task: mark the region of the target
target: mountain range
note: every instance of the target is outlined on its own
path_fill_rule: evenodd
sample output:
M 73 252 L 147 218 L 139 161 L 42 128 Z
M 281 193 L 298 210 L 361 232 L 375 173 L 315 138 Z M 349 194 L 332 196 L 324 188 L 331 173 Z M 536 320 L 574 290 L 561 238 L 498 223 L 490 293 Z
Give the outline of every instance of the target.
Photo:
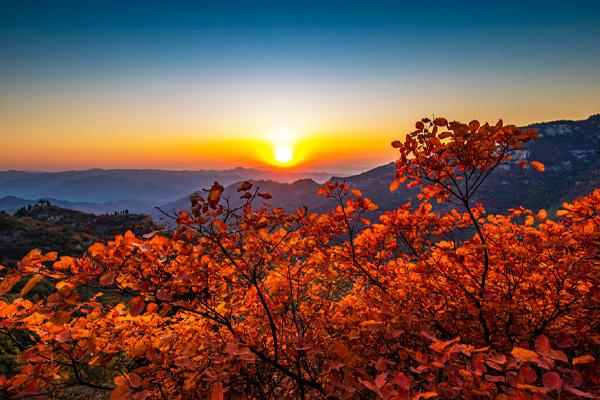
M 245 180 L 277 179 L 282 182 L 291 182 L 307 177 L 316 181 L 323 182 L 330 178 L 332 174 L 315 172 L 302 173 L 285 171 L 252 169 L 248 168 L 236 168 L 228 170 L 213 170 L 179 171 L 143 169 L 92 169 L 76 171 L 50 172 L 0 171 L 0 210 L 13 213 L 20 207 L 36 204 L 40 200 L 46 200 L 61 207 L 92 213 L 101 214 L 127 209 L 133 212 L 146 212 L 157 206 L 180 198 L 195 190 L 209 186 L 216 180 L 226 185 Z
M 576 121 L 564 120 L 533 124 L 527 127 L 537 129 L 541 139 L 528 142 L 525 149 L 516 156 L 542 162 L 547 167 L 543 173 L 531 168 L 522 169 L 515 164 L 503 165 L 491 175 L 482 186 L 475 201 L 481 201 L 489 212 L 498 213 L 503 212 L 512 207 L 522 206 L 536 210 L 543 208 L 551 211 L 556 209 L 564 202 L 586 194 L 595 188 L 600 187 L 600 113 L 585 120 Z M 331 181 L 346 182 L 353 188 L 357 188 L 379 206 L 378 213 L 395 208 L 414 197 L 417 189 L 407 189 L 403 187 L 392 193 L 387 188 L 394 178 L 395 166 L 392 162 L 357 175 L 345 177 L 332 177 Z M 311 211 L 322 212 L 329 210 L 334 205 L 332 200 L 317 196 L 316 191 L 320 184 L 309 178 L 290 183 L 283 183 L 270 180 L 252 180 L 253 184 L 270 193 L 273 197 L 268 203 L 275 207 L 282 207 L 290 211 L 304 205 Z M 162 210 L 168 213 L 189 208 L 189 197 L 187 196 L 161 206 Z M 236 191 L 238 183 L 225 187 L 224 196 L 229 196 L 234 206 L 239 195 Z M 156 211 L 151 214 L 163 223 L 169 223 L 169 218 Z
M 235 202 L 239 195 L 236 191 L 240 181 L 248 180 L 273 196 L 269 203 L 292 211 L 305 204 L 311 211 L 325 211 L 333 205 L 331 201 L 317 196 L 316 191 L 320 184 L 326 180 L 345 181 L 378 204 L 380 212 L 396 207 L 414 196 L 414 190 L 402 189 L 392 192 L 387 189 L 394 176 L 394 163 L 389 163 L 357 175 L 338 177 L 323 173 L 300 173 L 239 168 L 228 170 L 175 171 L 155 170 L 97 169 L 51 173 L 15 171 L 0 172 L 0 198 L 0 210 L 13 212 L 18 208 L 35 203 L 41 198 L 59 206 L 99 214 L 125 209 L 149 214 L 162 223 L 169 223 L 169 219 L 157 210 L 156 205 L 168 213 L 189 207 L 189 194 L 210 187 L 215 180 L 226 186 L 225 195 Z M 511 207 L 521 205 L 536 210 L 542 208 L 553 210 L 564 201 L 583 195 L 600 186 L 600 113 L 579 121 L 563 120 L 532 124 L 527 127 L 538 129 L 541 139 L 530 142 L 518 156 L 544 163 L 547 171 L 541 173 L 530 168 L 523 170 L 515 165 L 504 165 L 492 175 L 481 188 L 479 198 L 490 212 L 501 212 Z

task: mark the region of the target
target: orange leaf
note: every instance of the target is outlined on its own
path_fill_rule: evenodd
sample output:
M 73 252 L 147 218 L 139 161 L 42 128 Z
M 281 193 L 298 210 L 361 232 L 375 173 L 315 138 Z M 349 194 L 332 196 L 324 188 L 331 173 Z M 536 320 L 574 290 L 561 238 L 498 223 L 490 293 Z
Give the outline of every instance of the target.
M 37 285 L 40 281 L 44 279 L 44 276 L 40 274 L 35 274 L 37 275 L 32 276 L 29 280 L 23 287 L 20 293 L 21 296 L 24 296 L 26 294 Z
M 573 358 L 572 363 L 573 365 L 580 364 L 584 364 L 589 363 L 594 361 L 595 359 L 593 356 L 589 355 L 585 355 L 581 356 Z
M 514 347 L 511 352 L 512 356 L 519 361 L 530 361 L 537 360 L 539 355 L 535 352 L 524 348 L 518 347 Z
M 540 209 L 537 215 L 538 219 L 543 220 L 547 218 L 547 211 L 543 209 Z
M 224 187 L 217 182 L 215 181 L 210 190 L 208 196 L 208 202 L 211 207 L 214 208 L 217 206 L 221 196 L 224 190 Z
M 127 385 L 116 386 L 112 391 L 110 396 L 110 400 L 126 400 L 130 399 L 132 391 L 130 387 Z
M 71 333 L 68 331 L 70 330 L 62 330 L 53 338 L 60 343 L 64 343 L 70 340 L 71 340 Z
M 257 230 L 257 234 L 258 233 L 260 238 L 266 241 L 270 241 L 271 237 L 269 230 L 265 227 Z
M 599 399 L 598 398 L 598 396 L 594 395 L 594 394 L 582 391 L 572 386 L 565 384 L 564 386 L 565 390 L 581 398 Z
M 531 391 L 535 393 L 545 393 L 549 390 L 547 388 L 543 387 L 533 386 L 533 385 L 517 383 L 516 386 L 518 389 L 522 389 Z
M 5 294 L 11 290 L 15 284 L 19 282 L 21 278 L 21 274 L 17 273 L 11 273 L 4 278 L 0 284 L 0 295 L 4 295 Z
M 426 392 L 417 394 L 414 398 L 416 400 L 425 399 L 429 399 L 438 395 L 438 393 L 434 391 L 430 391 Z
M 392 192 L 397 190 L 400 184 L 401 183 L 397 180 L 394 180 L 389 186 L 389 190 L 392 191 Z
M 545 167 L 543 163 L 536 161 L 531 161 L 530 164 L 533 167 L 537 170 L 541 172 L 543 172 L 545 169 Z
M 104 252 L 105 248 L 105 246 L 101 243 L 93 243 L 88 249 L 89 254 L 93 257 L 99 256 L 100 255 Z
M 193 223 L 193 220 L 187 211 L 182 210 L 180 210 L 178 216 L 176 220 L 177 224 L 182 225 L 189 225 Z
M 226 233 L 228 229 L 228 225 L 223 222 L 223 221 L 219 219 L 215 219 L 213 222 L 213 224 L 217 229 L 219 232 L 220 233 Z
M 55 286 L 57 290 L 60 294 L 64 296 L 68 296 L 72 291 L 75 287 L 75 285 L 69 282 L 63 281 L 59 281 Z
M 377 388 L 380 389 L 386 384 L 387 373 L 380 373 L 376 378 L 374 382 Z
M 317 195 L 325 197 L 330 195 L 331 194 L 330 190 L 326 187 L 324 186 L 317 188 Z

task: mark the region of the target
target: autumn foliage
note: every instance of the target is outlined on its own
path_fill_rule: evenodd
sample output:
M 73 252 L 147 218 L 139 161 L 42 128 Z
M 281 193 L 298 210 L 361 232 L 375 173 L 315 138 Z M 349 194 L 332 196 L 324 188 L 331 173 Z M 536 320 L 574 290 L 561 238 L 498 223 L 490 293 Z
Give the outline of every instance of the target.
M 112 399 L 176 398 L 189 399 L 371 399 L 488 398 L 493 399 L 600 398 L 600 256 L 600 190 L 565 205 L 557 212 L 514 208 L 501 215 L 490 215 L 474 199 L 483 182 L 500 164 L 518 165 L 511 158 L 537 133 L 510 125 L 450 122 L 441 118 L 419 120 L 414 131 L 391 145 L 400 152 L 391 191 L 403 184 L 422 188 L 417 198 L 373 219 L 377 205 L 344 183 L 326 183 L 318 193 L 336 200 L 336 208 L 322 215 L 308 213 L 304 208 L 291 213 L 265 204 L 271 196 L 246 182 L 237 190 L 246 205 L 233 209 L 216 182 L 205 197 L 193 195 L 190 211 L 181 211 L 177 218 L 179 227 L 171 238 L 152 233 L 136 238 L 130 231 L 106 244 L 94 243 L 81 259 L 31 251 L 0 283 L 0 294 L 11 293 L 0 304 L 0 330 L 21 347 L 19 372 L 1 379 L 5 390 L 13 398 L 87 396 L 108 396 Z M 56 292 L 42 300 L 27 294 L 41 280 L 52 281 Z M 543 171 L 543 164 L 533 161 L 517 166 Z

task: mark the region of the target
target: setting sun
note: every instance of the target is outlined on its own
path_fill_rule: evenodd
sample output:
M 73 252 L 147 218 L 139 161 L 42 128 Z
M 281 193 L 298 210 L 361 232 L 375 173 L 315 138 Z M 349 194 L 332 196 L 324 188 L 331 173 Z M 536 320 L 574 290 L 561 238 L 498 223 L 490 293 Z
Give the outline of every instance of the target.
M 290 147 L 288 146 L 279 146 L 274 149 L 274 154 L 273 154 L 276 161 L 280 163 L 285 164 L 289 163 L 293 158 L 293 153 Z

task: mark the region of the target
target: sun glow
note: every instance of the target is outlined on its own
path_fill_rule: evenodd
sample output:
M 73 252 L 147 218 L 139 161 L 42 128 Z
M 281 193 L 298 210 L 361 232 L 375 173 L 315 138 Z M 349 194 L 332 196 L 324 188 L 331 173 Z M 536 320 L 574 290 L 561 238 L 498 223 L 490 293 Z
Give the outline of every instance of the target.
M 293 160 L 293 152 L 292 150 L 289 146 L 283 145 L 274 148 L 273 155 L 276 161 L 282 164 L 286 164 Z
M 266 138 L 270 148 L 270 152 L 269 163 L 282 167 L 291 167 L 299 162 L 297 151 L 297 147 L 299 139 L 298 133 L 289 129 L 274 129 Z

